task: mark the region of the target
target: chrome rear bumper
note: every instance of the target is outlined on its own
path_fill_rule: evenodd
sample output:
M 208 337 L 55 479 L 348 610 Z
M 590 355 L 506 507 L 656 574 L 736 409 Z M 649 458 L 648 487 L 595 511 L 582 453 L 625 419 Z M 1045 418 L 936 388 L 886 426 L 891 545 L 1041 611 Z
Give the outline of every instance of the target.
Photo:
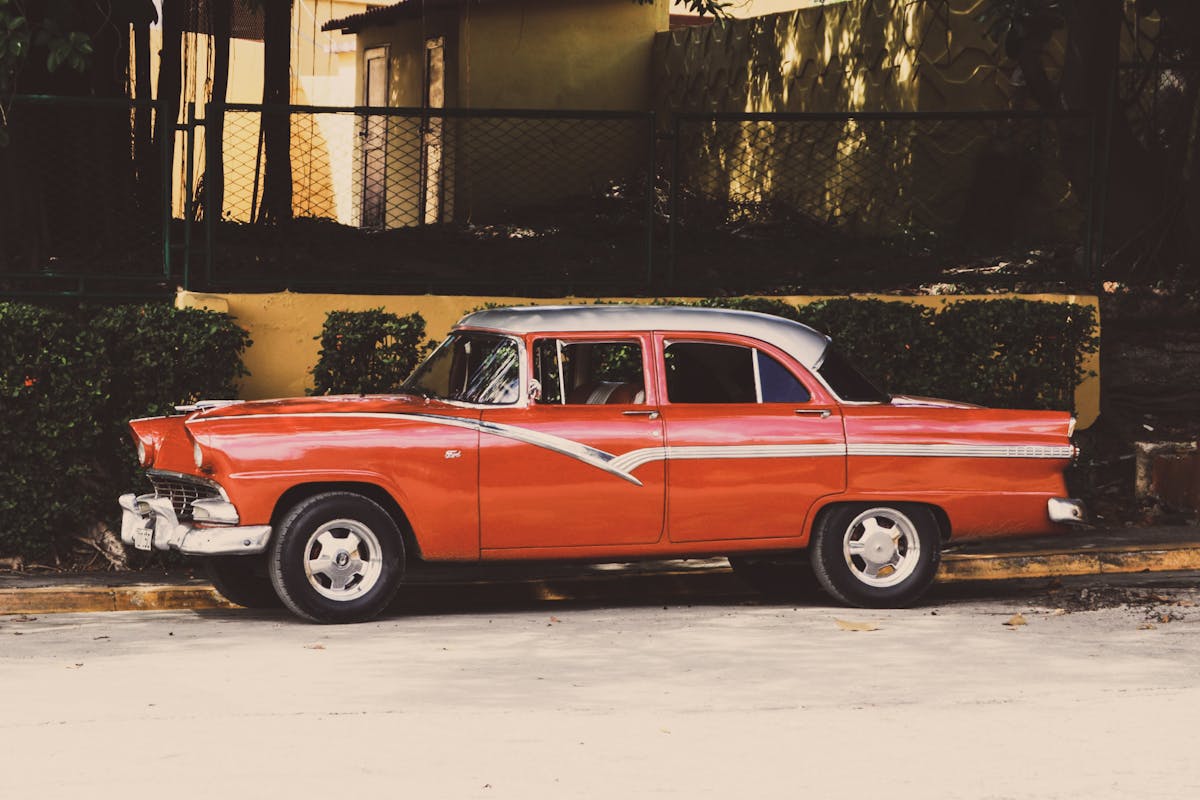
M 249 526 L 223 525 L 203 526 L 179 520 L 170 499 L 149 494 L 138 496 L 126 493 L 117 500 L 122 509 L 121 540 L 128 545 L 135 546 L 135 530 L 150 529 L 153 549 L 176 550 L 185 555 L 250 555 L 263 552 L 267 546 L 273 529 L 268 525 Z M 229 508 L 209 509 L 210 519 L 237 522 L 236 513 L 228 503 L 221 503 Z
M 1086 522 L 1087 518 L 1086 510 L 1082 501 L 1077 499 L 1055 497 L 1048 500 L 1048 514 L 1050 521 L 1057 523 L 1072 524 L 1081 524 Z

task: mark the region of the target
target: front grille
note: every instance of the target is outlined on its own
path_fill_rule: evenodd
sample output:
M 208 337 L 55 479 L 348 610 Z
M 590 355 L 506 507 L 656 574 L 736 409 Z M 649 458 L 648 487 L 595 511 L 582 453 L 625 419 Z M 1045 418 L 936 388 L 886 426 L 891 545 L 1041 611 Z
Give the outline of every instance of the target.
M 220 497 L 220 492 L 215 486 L 201 479 L 182 475 L 155 473 L 149 473 L 148 477 L 154 488 L 156 497 L 166 497 L 170 499 L 176 515 L 180 520 L 192 519 L 192 504 L 196 499 Z

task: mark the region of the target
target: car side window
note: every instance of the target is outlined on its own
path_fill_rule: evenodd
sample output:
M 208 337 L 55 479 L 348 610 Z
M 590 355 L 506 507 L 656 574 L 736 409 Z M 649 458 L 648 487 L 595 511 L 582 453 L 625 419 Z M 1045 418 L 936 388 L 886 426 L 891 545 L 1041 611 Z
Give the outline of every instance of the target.
M 546 405 L 644 404 L 646 395 L 641 344 L 635 341 L 595 341 L 581 342 L 558 339 L 537 339 L 533 346 L 534 376 L 541 385 L 541 395 L 536 403 Z
M 709 342 L 668 342 L 664 352 L 668 400 L 673 403 L 803 403 L 811 399 L 808 390 L 792 373 L 772 357 L 754 348 Z

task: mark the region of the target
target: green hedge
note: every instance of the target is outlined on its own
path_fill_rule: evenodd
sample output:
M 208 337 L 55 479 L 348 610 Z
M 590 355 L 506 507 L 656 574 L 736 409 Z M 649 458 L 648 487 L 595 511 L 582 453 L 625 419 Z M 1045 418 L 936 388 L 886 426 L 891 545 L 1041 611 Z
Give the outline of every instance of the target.
M 66 312 L 19 303 L 0 303 L 0 458 L 0 555 L 17 554 L 32 560 L 46 558 L 98 522 L 117 524 L 116 496 L 134 486 L 136 466 L 126 424 L 130 418 L 165 413 L 172 405 L 209 397 L 234 397 L 236 379 L 246 373 L 240 357 L 251 340 L 227 315 L 195 310 L 177 310 L 165 305 L 130 305 Z
M 940 397 L 998 407 L 1072 410 L 1076 385 L 1085 377 L 1084 359 L 1099 349 L 1095 310 L 1087 305 L 1026 300 L 1018 298 L 948 302 L 939 307 L 871 299 L 837 298 L 796 306 L 776 298 L 744 297 L 695 300 L 692 305 L 760 311 L 802 322 L 830 335 L 838 347 L 881 387 L 892 393 Z M 424 353 L 425 322 L 417 313 L 403 318 L 378 309 L 364 312 L 330 312 L 323 331 L 321 358 L 314 372 L 317 394 L 390 392 L 405 379 Z
M 1094 309 L 1087 305 L 1024 300 L 1019 298 L 949 302 L 936 309 L 912 303 L 846 298 L 824 300 L 797 307 L 771 298 L 723 298 L 700 301 L 698 305 L 762 311 L 801 321 L 831 336 L 836 346 L 881 387 L 892 393 L 940 397 L 995 407 L 1072 410 L 1076 385 L 1088 374 L 1083 365 L 1087 355 L 1097 352 L 1099 340 Z
M 372 394 L 393 392 L 406 379 L 429 349 L 430 345 L 425 336 L 425 321 L 419 313 L 401 316 L 377 308 L 362 312 L 334 311 L 328 313 L 319 340 L 321 344 L 318 362 L 313 368 L 314 384 L 311 394 Z

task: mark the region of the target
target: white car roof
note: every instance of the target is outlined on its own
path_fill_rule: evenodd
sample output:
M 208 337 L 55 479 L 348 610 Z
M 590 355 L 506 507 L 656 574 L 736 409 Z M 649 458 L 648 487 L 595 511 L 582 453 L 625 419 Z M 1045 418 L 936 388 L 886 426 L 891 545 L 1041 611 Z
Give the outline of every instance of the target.
M 786 352 L 808 369 L 819 368 L 830 338 L 803 324 L 772 315 L 741 310 L 680 306 L 632 305 L 566 305 L 513 307 L 481 310 L 464 316 L 455 327 L 491 330 L 520 335 L 541 332 L 655 331 L 664 332 L 707 332 L 743 335 L 771 344 Z

